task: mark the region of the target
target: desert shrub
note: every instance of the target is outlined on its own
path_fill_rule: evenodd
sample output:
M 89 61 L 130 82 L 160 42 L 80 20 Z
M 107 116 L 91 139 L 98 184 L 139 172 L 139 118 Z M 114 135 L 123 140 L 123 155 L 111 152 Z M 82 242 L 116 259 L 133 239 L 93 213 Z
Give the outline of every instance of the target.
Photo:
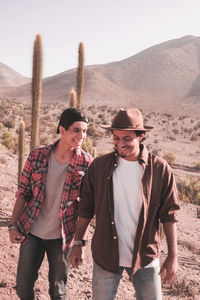
M 2 156 L 0 156 L 0 163 L 4 165 L 6 165 L 7 168 L 8 163 L 6 158 Z M 1 147 L 1 146 L 0 145 L 0 147 Z
M 0 143 L 0 150 L 5 150 L 7 148 L 5 146 Z
M 100 113 L 99 115 L 98 113 L 98 118 L 100 119 L 104 119 L 104 114 Z
M 108 106 L 106 105 L 104 105 L 99 108 L 103 111 L 101 112 L 105 112 L 107 110 Z
M 163 157 L 169 164 L 169 165 L 173 165 L 176 159 L 176 157 L 174 153 L 172 152 L 168 152 L 164 154 Z
M 97 137 L 101 137 L 102 135 L 102 134 L 97 128 L 95 124 L 90 124 L 88 128 L 87 133 L 89 136 Z
M 50 123 L 49 124 L 49 129 L 52 134 L 56 133 L 57 131 L 57 126 L 58 126 L 57 122 L 52 122 Z
M 176 128 L 171 131 L 175 134 L 178 134 L 179 132 L 177 128 Z
M 0 129 L 1 131 L 4 127 L 3 123 L 1 121 L 0 123 Z
M 91 111 L 91 112 L 94 116 L 97 112 L 97 111 L 94 105 L 91 106 L 90 107 L 89 105 L 88 110 Z
M 15 126 L 15 121 L 12 119 L 11 118 L 3 120 L 3 125 L 8 128 L 8 129 L 16 127 Z
M 200 170 L 200 161 L 199 161 L 195 164 L 195 168 L 198 170 Z
M 198 121 L 198 123 L 194 126 L 193 130 L 194 129 L 195 131 L 200 128 L 200 121 Z
M 198 295 L 198 286 L 196 286 L 194 282 L 191 282 L 189 281 L 185 278 L 180 278 L 182 279 L 175 278 L 175 279 L 169 282 L 163 282 L 163 284 L 161 285 L 168 287 L 169 291 L 170 289 L 171 294 L 176 295 L 180 297 L 181 296 L 185 299 L 194 299 L 194 295 Z M 189 297 L 191 298 L 188 298 Z
M 46 135 L 40 138 L 40 144 L 43 145 L 48 145 L 52 142 L 50 142 L 50 138 L 48 134 L 48 136 Z
M 92 154 L 93 147 L 93 143 L 91 139 L 88 137 L 87 137 L 82 144 L 81 148 L 85 151 L 91 153 Z
M 190 139 L 192 141 L 197 141 L 198 137 L 198 134 L 197 133 L 193 133 Z
M 178 118 L 178 120 L 183 120 L 188 116 L 184 115 L 180 115 Z
M 13 132 L 4 132 L 2 136 L 2 145 L 3 145 L 10 150 L 13 150 L 16 154 L 18 147 L 18 140 L 16 136 L 15 136 Z
M 169 136 L 168 139 L 172 141 L 175 141 L 176 139 L 177 138 L 173 136 Z
M 181 200 L 187 202 L 200 205 L 200 180 L 197 180 L 187 177 L 177 182 L 177 187 L 179 192 L 179 196 Z

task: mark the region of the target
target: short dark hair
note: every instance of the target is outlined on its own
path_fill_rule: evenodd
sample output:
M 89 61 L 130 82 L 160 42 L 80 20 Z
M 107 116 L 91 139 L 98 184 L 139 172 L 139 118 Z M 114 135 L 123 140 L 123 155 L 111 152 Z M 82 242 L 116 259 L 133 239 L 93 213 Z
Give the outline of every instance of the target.
M 137 137 L 141 136 L 143 133 L 144 135 L 141 141 L 142 143 L 146 138 L 146 131 L 135 131 Z
M 71 125 L 75 122 L 81 121 L 82 122 L 88 123 L 88 121 L 86 117 L 81 113 L 79 109 L 73 108 L 68 108 L 64 110 L 60 117 L 59 123 L 57 129 L 57 133 L 59 133 L 59 126 L 62 126 L 66 129 L 64 130 L 68 130 Z

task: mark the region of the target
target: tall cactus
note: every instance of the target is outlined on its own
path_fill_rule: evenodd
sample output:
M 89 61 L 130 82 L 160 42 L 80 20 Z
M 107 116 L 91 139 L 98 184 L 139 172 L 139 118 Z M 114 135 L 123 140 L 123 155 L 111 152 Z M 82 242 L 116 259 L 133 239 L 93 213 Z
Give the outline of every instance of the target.
M 24 121 L 20 121 L 19 128 L 19 140 L 18 147 L 19 153 L 18 170 L 18 183 L 19 185 L 20 178 L 24 164 L 24 157 L 25 141 L 25 126 Z
M 77 96 L 77 108 L 81 108 L 82 100 L 83 89 L 84 81 L 84 46 L 82 42 L 80 44 L 79 42 L 78 59 L 77 77 L 77 86 L 76 90 Z
M 96 149 L 94 146 L 92 149 L 92 155 L 94 159 L 97 155 L 96 150 Z
M 39 127 L 40 107 L 41 103 L 42 83 L 42 40 L 40 35 L 38 34 L 34 42 L 33 59 L 32 81 L 32 110 L 31 131 L 31 144 L 30 146 L 31 150 L 35 149 L 39 144 Z
M 76 92 L 74 88 L 73 87 L 70 93 L 70 100 L 69 107 L 72 108 L 76 108 L 77 103 L 77 99 Z

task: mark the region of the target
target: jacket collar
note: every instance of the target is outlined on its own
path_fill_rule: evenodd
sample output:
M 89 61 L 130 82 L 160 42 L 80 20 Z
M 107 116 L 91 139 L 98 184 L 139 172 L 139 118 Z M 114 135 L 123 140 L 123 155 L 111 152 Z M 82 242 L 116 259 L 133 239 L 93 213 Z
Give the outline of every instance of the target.
M 138 159 L 139 163 L 145 163 L 145 165 L 148 165 L 148 157 L 149 153 L 146 147 L 144 146 L 146 145 L 140 144 L 140 152 L 139 157 Z

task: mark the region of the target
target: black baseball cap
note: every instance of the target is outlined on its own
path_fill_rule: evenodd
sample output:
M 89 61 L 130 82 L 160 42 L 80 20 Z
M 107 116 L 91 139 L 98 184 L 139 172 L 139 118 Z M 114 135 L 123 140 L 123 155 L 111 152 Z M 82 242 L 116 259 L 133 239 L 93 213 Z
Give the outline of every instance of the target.
M 73 108 L 66 108 L 62 113 L 60 117 L 59 123 L 57 129 L 57 133 L 59 133 L 59 126 L 63 126 L 67 131 L 69 127 L 70 126 L 75 122 L 79 121 L 83 122 L 88 123 L 88 121 L 86 117 L 81 113 L 79 109 Z

